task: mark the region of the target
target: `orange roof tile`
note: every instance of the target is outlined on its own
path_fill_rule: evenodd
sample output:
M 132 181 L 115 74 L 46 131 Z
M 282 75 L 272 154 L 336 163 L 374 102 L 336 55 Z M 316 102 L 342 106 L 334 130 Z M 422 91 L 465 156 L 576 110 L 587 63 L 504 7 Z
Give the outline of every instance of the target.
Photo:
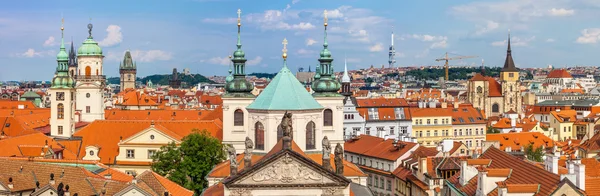
M 584 94 L 584 93 L 583 89 L 563 89 L 562 88 L 561 93 L 571 93 Z
M 140 93 L 139 91 L 128 91 L 130 92 L 126 92 L 123 96 L 123 101 L 122 103 L 118 103 L 115 105 L 130 106 L 158 106 L 158 102 L 157 104 L 151 97 L 144 93 Z
M 31 109 L 36 108 L 32 101 L 22 101 L 4 100 L 0 100 L 0 109 L 17 109 L 20 107 L 27 109 Z
M 484 117 L 480 111 L 472 106 L 473 105 L 466 105 L 462 104 L 457 108 L 447 108 L 453 112 L 451 112 L 452 118 L 452 124 L 456 125 L 463 124 L 485 124 L 486 122 L 484 119 Z
M 518 150 L 522 147 L 532 144 L 535 149 L 541 146 L 545 146 L 546 148 L 553 147 L 553 140 L 542 133 L 538 132 L 522 132 L 518 133 L 514 132 L 515 133 L 509 133 L 487 134 L 486 137 L 486 141 L 500 141 L 500 150 L 504 150 L 507 147 L 511 147 L 512 150 Z
M 398 148 L 393 146 L 394 139 L 383 140 L 385 139 L 367 135 L 362 135 L 357 139 L 356 139 L 345 142 L 344 146 L 346 152 L 350 152 L 355 154 L 389 160 L 394 161 L 410 151 L 414 147 L 418 144 L 410 142 L 397 141 L 399 146 Z
M 488 168 L 487 171 L 487 176 L 492 177 L 510 177 L 510 175 L 512 171 L 512 169 L 496 168 Z
M 26 135 L 4 139 L 0 140 L 0 157 L 10 157 L 14 156 L 19 157 L 24 157 L 33 155 L 40 156 L 42 147 L 44 147 L 47 141 L 48 147 L 53 146 L 51 148 L 62 149 L 58 142 L 52 138 L 45 135 L 41 133 L 35 133 Z M 66 150 L 68 151 L 63 151 L 63 157 L 66 159 L 75 159 L 76 155 L 70 151 Z M 21 151 L 24 150 L 24 152 Z
M 417 117 L 433 117 L 448 116 L 452 116 L 452 110 L 450 110 L 447 108 L 410 108 L 410 112 L 413 118 Z
M 467 159 L 467 165 L 482 165 L 489 166 L 491 164 L 492 160 L 490 159 Z
M 406 107 L 409 105 L 408 104 L 405 99 L 399 98 L 390 98 L 390 99 L 382 97 L 377 98 L 356 99 L 357 107 L 361 108 L 362 107 Z
M 577 114 L 576 110 L 570 109 L 566 110 L 561 110 L 557 112 L 558 111 L 552 111 L 549 113 L 555 117 L 558 121 L 562 123 L 565 122 L 575 122 L 577 119 Z
M 190 196 L 194 195 L 194 192 L 186 189 L 175 183 L 165 178 L 154 172 L 151 172 L 152 174 L 169 193 L 173 195 L 182 196 Z
M 203 195 L 210 196 L 223 196 L 224 194 L 224 187 L 222 183 L 220 181 L 218 184 L 214 185 L 211 186 L 206 189 L 203 193 Z
M 105 110 L 105 119 L 108 120 L 204 120 L 206 116 L 210 116 L 213 111 L 209 110 L 128 110 L 113 109 L 109 110 Z M 214 120 L 212 119 L 205 119 L 208 120 Z
M 507 192 L 510 193 L 538 193 L 538 192 L 540 188 L 540 184 L 506 184 Z
M 546 78 L 573 78 L 573 77 L 567 70 L 563 69 L 557 69 L 553 70 L 548 74 Z
M 110 160 L 114 161 L 119 152 L 118 144 L 121 139 L 128 138 L 150 127 L 152 121 L 148 120 L 129 121 L 107 120 L 103 120 L 99 121 L 94 121 L 86 127 L 75 133 L 74 136 L 82 137 L 82 143 L 80 147 L 82 151 L 88 146 L 99 146 L 101 149 L 97 155 L 101 158 L 101 162 L 107 164 L 114 164 L 108 161 Z M 178 135 L 184 137 L 192 133 L 193 129 L 201 130 L 206 129 L 212 136 L 222 140 L 223 131 L 220 121 L 208 120 L 197 120 L 195 121 L 155 121 L 155 125 L 160 125 Z M 80 159 L 87 153 L 80 153 Z

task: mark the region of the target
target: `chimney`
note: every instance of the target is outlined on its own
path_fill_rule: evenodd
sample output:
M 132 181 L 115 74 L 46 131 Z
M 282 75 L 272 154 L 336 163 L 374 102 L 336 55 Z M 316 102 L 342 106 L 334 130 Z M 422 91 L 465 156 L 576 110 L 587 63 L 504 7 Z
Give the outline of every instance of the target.
M 426 173 L 427 171 L 427 158 L 420 158 L 419 165 L 419 172 L 422 173 Z
M 586 178 L 585 173 L 585 165 L 580 163 L 576 163 L 575 165 L 574 163 L 574 172 L 576 176 L 576 186 L 580 189 L 585 191 Z
M 454 104 L 454 109 L 458 109 L 459 107 L 459 105 L 458 101 L 456 101 L 452 104 Z
M 479 180 L 477 184 L 476 196 L 477 195 L 486 195 L 491 192 L 494 188 L 497 188 L 493 185 L 497 185 L 494 183 L 486 183 L 488 180 L 487 173 L 488 173 L 486 169 L 484 168 L 480 170 L 479 169 L 478 176 Z
M 136 174 L 135 173 L 131 176 L 133 176 L 131 183 L 133 184 L 137 184 Z
M 441 108 L 447 108 L 447 102 L 441 102 Z
M 14 185 L 13 187 L 13 178 L 11 177 L 9 177 L 8 182 L 8 187 L 9 189 L 13 189 Z
M 558 174 L 558 162 L 559 156 L 557 156 L 554 154 L 548 154 L 546 155 L 545 164 L 544 162 L 547 171 L 551 172 L 555 174 Z

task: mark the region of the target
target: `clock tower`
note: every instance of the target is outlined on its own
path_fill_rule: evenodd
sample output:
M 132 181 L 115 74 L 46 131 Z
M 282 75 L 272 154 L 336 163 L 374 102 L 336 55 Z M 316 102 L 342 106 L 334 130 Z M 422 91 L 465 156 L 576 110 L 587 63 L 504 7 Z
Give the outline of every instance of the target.
M 126 90 L 127 89 L 135 89 L 136 77 L 136 64 L 132 59 L 131 54 L 129 50 L 127 50 L 125 54 L 123 62 L 120 65 L 120 91 L 122 92 Z
M 64 42 L 64 27 L 61 27 L 61 32 L 62 36 L 60 50 L 57 56 L 57 63 L 56 74 L 52 80 L 49 92 L 51 99 L 51 116 L 50 120 L 51 130 L 50 134 L 52 137 L 67 138 L 71 137 L 74 132 L 75 92 L 75 83 L 72 77 L 69 73 L 69 64 L 68 66 L 69 57 L 65 49 Z

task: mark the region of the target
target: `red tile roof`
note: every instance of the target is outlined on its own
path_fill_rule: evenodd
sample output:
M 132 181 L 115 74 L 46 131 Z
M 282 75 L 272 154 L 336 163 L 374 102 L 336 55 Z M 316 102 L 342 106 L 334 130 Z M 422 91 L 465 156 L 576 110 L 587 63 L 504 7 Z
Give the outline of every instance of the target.
M 557 70 L 552 70 L 547 76 L 546 78 L 573 78 L 573 77 L 567 70 L 563 69 L 555 69 Z
M 367 107 L 371 108 L 376 107 L 407 107 L 408 105 L 407 101 L 405 99 L 399 98 L 394 98 L 388 99 L 383 97 L 379 97 L 379 98 L 356 99 L 357 107 Z
M 541 146 L 545 146 L 547 148 L 554 146 L 554 141 L 550 138 L 539 132 L 521 132 L 519 133 L 515 132 L 513 133 L 509 133 L 487 134 L 486 137 L 486 141 L 500 141 L 500 150 L 504 150 L 507 147 L 511 147 L 512 150 L 520 150 L 520 148 L 532 144 L 535 149 Z
M 362 135 L 357 139 L 355 139 L 345 142 L 344 146 L 346 152 L 348 152 L 360 155 L 395 161 L 410 150 L 418 144 L 410 142 L 397 141 L 399 148 L 393 146 L 394 139 L 389 139 L 385 140 L 381 138 L 368 135 Z
M 205 117 L 209 116 L 213 111 L 209 110 L 128 110 L 113 109 L 109 110 L 105 110 L 105 119 L 108 120 L 215 120 L 213 119 L 206 119 Z
M 107 164 L 112 164 L 119 152 L 118 144 L 120 140 L 128 138 L 150 127 L 152 121 L 148 120 L 127 121 L 109 120 L 102 120 L 100 121 L 94 121 L 86 127 L 75 133 L 73 136 L 82 137 L 82 144 L 80 147 L 83 152 L 86 146 L 98 146 L 102 149 L 98 153 L 102 163 Z M 222 140 L 223 133 L 222 124 L 219 120 L 214 121 L 204 120 L 197 121 L 154 121 L 155 125 L 159 125 L 182 137 L 191 134 L 193 129 L 201 130 L 206 129 L 212 136 Z M 81 153 L 79 158 L 83 157 L 86 153 Z

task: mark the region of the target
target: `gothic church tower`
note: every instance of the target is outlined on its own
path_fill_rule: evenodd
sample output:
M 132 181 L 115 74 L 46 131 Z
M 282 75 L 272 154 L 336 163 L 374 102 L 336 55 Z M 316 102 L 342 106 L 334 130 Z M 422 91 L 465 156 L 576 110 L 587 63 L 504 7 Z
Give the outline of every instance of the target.
M 502 94 L 504 99 L 503 112 L 508 112 L 512 110 L 520 114 L 522 109 L 521 106 L 522 105 L 521 100 L 520 87 L 519 72 L 516 67 L 513 60 L 512 56 L 512 52 L 510 42 L 510 34 L 509 32 L 508 40 L 507 53 L 505 63 L 503 68 L 500 74 L 500 80 L 502 87 Z

